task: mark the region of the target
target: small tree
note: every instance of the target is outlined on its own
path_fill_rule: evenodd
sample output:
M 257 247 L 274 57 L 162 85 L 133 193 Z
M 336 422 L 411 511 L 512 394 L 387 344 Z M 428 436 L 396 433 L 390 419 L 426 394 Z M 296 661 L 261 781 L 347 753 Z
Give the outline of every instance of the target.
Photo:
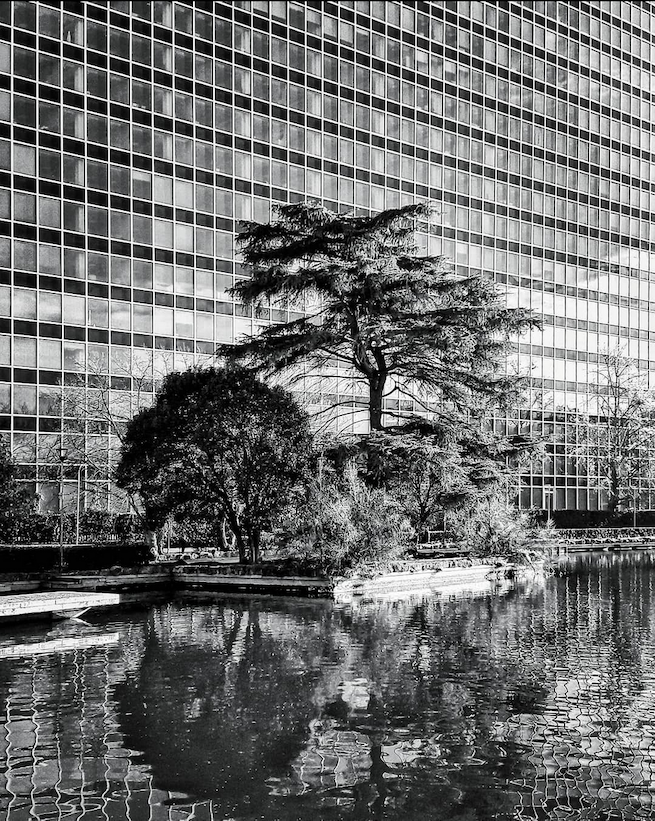
M 449 437 L 413 433 L 398 437 L 384 437 L 380 449 L 385 452 L 384 460 L 391 468 L 390 487 L 408 516 L 418 541 L 430 528 L 435 526 L 437 517 L 448 511 L 469 507 L 483 500 L 490 489 L 502 483 L 505 477 L 505 462 L 515 456 L 517 450 L 503 439 L 479 429 L 472 441 L 465 431 L 456 431 Z
M 590 392 L 588 412 L 578 415 L 573 452 L 577 463 L 592 479 L 596 479 L 607 494 L 607 507 L 610 517 L 615 515 L 620 506 L 632 506 L 640 486 L 648 486 L 650 480 L 649 459 L 655 443 L 655 396 L 638 370 L 634 361 L 618 349 L 600 354 L 594 382 L 590 378 Z
M 271 529 L 288 502 L 290 493 L 308 469 L 312 442 L 307 417 L 287 391 L 267 386 L 244 370 L 207 368 L 170 374 L 165 380 L 153 406 L 138 413 L 128 425 L 117 474 L 117 485 L 140 495 L 151 523 L 161 526 L 169 514 L 181 519 L 194 516 L 211 522 L 225 516 L 235 537 L 241 561 L 259 561 L 262 532 Z
M 0 543 L 9 543 L 13 541 L 19 536 L 22 527 L 28 527 L 35 511 L 36 503 L 36 497 L 30 489 L 18 481 L 16 475 L 16 467 L 11 457 L 9 449 L 4 440 L 0 437 Z

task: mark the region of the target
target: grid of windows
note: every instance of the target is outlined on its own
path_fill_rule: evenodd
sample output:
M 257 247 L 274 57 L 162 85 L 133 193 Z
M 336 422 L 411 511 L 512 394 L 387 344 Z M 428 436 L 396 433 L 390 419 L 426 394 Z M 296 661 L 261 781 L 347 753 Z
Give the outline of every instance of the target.
M 545 320 L 543 330 L 520 342 L 515 364 L 531 368 L 535 397 L 529 420 L 559 435 L 557 419 L 585 393 L 600 352 L 621 344 L 646 372 L 655 369 L 655 327 L 649 324 L 655 289 L 655 18 L 648 5 L 634 2 L 440 2 L 219 2 L 204 6 L 186 2 L 16 2 L 0 5 L 0 419 L 29 480 L 47 483 L 53 468 L 42 455 L 55 445 L 60 427 L 74 429 L 81 421 L 67 415 L 66 391 L 112 392 L 113 398 L 153 389 L 161 372 L 211 356 L 215 345 L 291 315 L 272 306 L 254 316 L 226 293 L 243 271 L 234 257 L 234 232 L 239 219 L 267 220 L 273 204 L 314 199 L 335 210 L 373 211 L 421 200 L 439 203 L 442 218 L 420 236 L 425 249 L 450 256 L 461 271 L 485 271 L 507 289 L 509 303 L 530 307 Z M 551 460 L 524 478 L 522 504 L 543 505 L 544 484 L 553 486 L 556 507 L 597 507 L 601 502 L 590 478 L 579 475 L 556 445 Z M 312 403 L 332 402 L 339 380 L 309 388 Z M 107 427 L 84 420 L 87 438 L 109 437 Z M 97 492 L 106 496 L 109 484 L 96 473 Z

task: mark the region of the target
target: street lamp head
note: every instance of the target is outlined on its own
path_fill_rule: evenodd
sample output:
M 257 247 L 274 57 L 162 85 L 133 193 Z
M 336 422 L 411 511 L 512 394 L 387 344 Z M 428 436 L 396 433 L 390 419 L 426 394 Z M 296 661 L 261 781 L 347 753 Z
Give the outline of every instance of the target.
M 59 459 L 62 463 L 66 458 L 68 453 L 68 449 L 62 446 L 59 450 Z

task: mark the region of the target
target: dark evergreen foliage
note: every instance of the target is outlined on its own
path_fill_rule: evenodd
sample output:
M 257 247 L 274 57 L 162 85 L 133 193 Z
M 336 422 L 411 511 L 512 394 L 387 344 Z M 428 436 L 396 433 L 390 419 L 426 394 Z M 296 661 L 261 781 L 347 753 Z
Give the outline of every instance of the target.
M 338 215 L 316 205 L 298 204 L 280 207 L 271 224 L 247 223 L 237 239 L 251 278 L 236 285 L 233 293 L 246 303 L 316 306 L 302 317 L 288 323 L 273 325 L 233 346 L 221 346 L 219 354 L 264 373 L 285 372 L 291 380 L 337 362 L 349 371 L 351 383 L 364 387 L 370 434 L 339 445 L 351 458 L 357 450 L 365 454 L 364 469 L 369 483 L 397 488 L 405 495 L 418 531 L 427 527 L 435 510 L 457 506 L 496 485 L 505 466 L 531 444 L 523 437 L 507 438 L 493 434 L 483 422 L 485 414 L 517 402 L 523 381 L 505 373 L 505 357 L 513 338 L 536 323 L 526 310 L 508 308 L 493 282 L 481 276 L 461 277 L 443 257 L 419 255 L 413 237 L 420 220 L 430 220 L 430 208 L 417 204 L 367 217 Z M 384 397 L 413 399 L 425 414 L 384 408 Z M 347 378 L 339 376 L 339 393 L 348 394 Z M 408 488 L 414 488 L 411 502 L 407 496 Z
M 442 257 L 419 255 L 413 239 L 418 220 L 430 218 L 428 206 L 414 205 L 368 217 L 338 215 L 319 206 L 299 204 L 278 207 L 277 218 L 270 224 L 246 223 L 237 240 L 251 278 L 236 285 L 232 292 L 247 304 L 294 304 L 307 297 L 317 306 L 303 317 L 284 324 L 273 325 L 234 346 L 222 346 L 219 353 L 266 373 L 287 371 L 301 364 L 315 369 L 336 361 L 353 371 L 353 380 L 366 385 L 370 430 L 384 430 L 383 397 L 407 395 L 429 407 L 434 417 L 448 427 L 489 405 L 500 405 L 515 397 L 517 381 L 502 374 L 503 357 L 512 337 L 534 324 L 532 316 L 524 310 L 508 308 L 492 282 L 480 276 L 460 277 Z M 399 414 L 398 424 L 407 421 L 407 415 Z
M 223 369 L 191 369 L 167 376 L 153 406 L 138 413 L 128 425 L 116 478 L 119 486 L 141 496 L 152 527 L 160 527 L 170 514 L 183 521 L 217 522 L 225 516 L 235 536 L 241 560 L 258 561 L 261 534 L 272 527 L 287 503 L 292 489 L 308 468 L 311 450 L 311 439 L 307 417 L 288 392 L 265 384 L 241 368 Z

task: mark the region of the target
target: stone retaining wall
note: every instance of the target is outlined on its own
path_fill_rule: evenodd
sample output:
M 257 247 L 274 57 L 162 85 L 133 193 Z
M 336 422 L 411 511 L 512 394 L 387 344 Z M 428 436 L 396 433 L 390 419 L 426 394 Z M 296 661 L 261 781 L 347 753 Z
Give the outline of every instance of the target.
M 294 576 L 270 576 L 258 574 L 241 574 L 233 572 L 212 572 L 205 570 L 195 571 L 195 568 L 177 567 L 173 569 L 174 588 L 184 591 L 212 590 L 221 591 L 271 594 L 282 595 L 297 595 L 311 597 L 332 597 L 335 582 L 331 579 Z
M 112 570 L 44 575 L 38 578 L 19 578 L 0 580 L 0 593 L 24 593 L 51 590 L 130 592 L 145 591 L 224 591 L 319 597 L 334 597 L 336 588 L 351 595 L 386 593 L 402 590 L 434 590 L 483 580 L 494 568 L 480 560 L 433 559 L 392 563 L 382 572 L 369 578 L 339 580 L 334 578 L 291 575 L 273 575 L 251 566 L 198 564 L 184 565 L 153 565 L 132 569 L 116 568 Z

